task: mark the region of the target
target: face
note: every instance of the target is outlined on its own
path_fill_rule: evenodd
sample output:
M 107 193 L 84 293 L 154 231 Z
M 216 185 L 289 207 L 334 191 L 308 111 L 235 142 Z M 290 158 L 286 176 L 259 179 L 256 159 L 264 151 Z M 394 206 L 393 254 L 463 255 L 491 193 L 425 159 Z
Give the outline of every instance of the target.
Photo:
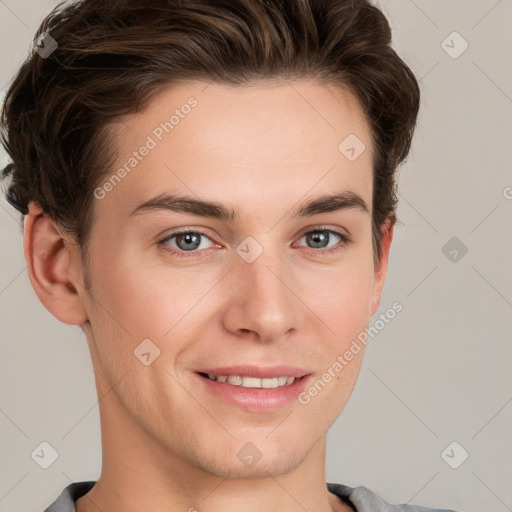
M 88 319 L 86 330 L 98 384 L 106 391 L 115 385 L 109 399 L 115 405 L 100 412 L 114 429 L 136 428 L 188 464 L 220 476 L 243 477 L 289 472 L 303 461 L 343 409 L 356 382 L 365 346 L 345 364 L 336 364 L 368 324 L 379 303 L 386 268 L 374 268 L 371 237 L 372 165 L 369 128 L 353 96 L 340 89 L 302 80 L 296 84 L 234 87 L 191 82 L 163 90 L 143 112 L 130 116 L 114 127 L 120 154 L 116 167 L 94 194 L 94 225 L 90 244 L 92 296 L 80 291 Z M 297 376 L 292 385 L 269 389 L 250 388 L 211 380 L 198 372 L 208 373 L 265 377 L 265 381 L 241 379 L 245 386 L 276 385 L 272 377 Z M 336 207 L 301 208 L 322 196 L 339 194 L 360 198 Z M 367 147 L 355 146 L 355 156 L 342 142 L 352 133 Z M 176 201 L 177 196 L 216 204 L 216 208 Z M 152 200 L 163 195 L 174 196 L 174 202 Z M 252 468 L 245 456 L 262 457 Z

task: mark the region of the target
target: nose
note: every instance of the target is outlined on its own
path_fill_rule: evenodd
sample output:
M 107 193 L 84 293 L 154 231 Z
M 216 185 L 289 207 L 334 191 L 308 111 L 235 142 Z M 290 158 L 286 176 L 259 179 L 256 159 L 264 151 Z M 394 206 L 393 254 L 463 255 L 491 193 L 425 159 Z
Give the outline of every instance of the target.
M 264 342 L 271 342 L 282 338 L 299 328 L 299 323 L 305 316 L 305 307 L 300 298 L 300 290 L 296 290 L 299 281 L 293 277 L 293 269 L 279 250 L 270 250 L 266 248 L 253 262 L 249 263 L 240 257 L 235 257 L 234 268 L 230 273 L 226 285 L 225 293 L 228 298 L 224 316 L 224 325 L 229 331 L 238 336 L 248 336 L 248 331 L 254 337 Z

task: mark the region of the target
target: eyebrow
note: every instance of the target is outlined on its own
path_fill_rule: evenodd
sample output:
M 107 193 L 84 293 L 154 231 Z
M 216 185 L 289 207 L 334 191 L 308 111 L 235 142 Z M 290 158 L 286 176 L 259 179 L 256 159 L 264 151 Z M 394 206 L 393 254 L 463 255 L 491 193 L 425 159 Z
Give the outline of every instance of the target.
M 136 206 L 128 217 L 132 217 L 158 210 L 167 210 L 175 212 L 195 215 L 203 217 L 233 222 L 237 219 L 237 211 L 234 209 L 217 202 L 197 199 L 187 196 L 176 194 L 160 194 Z M 299 219 L 319 214 L 350 209 L 357 209 L 368 214 L 369 210 L 364 200 L 353 191 L 346 190 L 339 193 L 323 195 L 315 198 L 307 203 L 293 209 L 290 215 L 292 219 Z

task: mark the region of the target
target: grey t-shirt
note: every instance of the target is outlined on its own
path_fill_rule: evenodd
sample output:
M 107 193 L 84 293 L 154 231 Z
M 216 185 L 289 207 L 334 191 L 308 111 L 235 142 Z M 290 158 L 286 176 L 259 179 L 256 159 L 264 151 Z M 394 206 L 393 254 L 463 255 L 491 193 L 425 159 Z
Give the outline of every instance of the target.
M 433 508 L 408 504 L 404 504 L 394 505 L 389 503 L 377 494 L 364 486 L 358 486 L 354 488 L 342 484 L 326 483 L 327 487 L 330 492 L 336 495 L 345 503 L 353 507 L 356 512 L 458 512 L 453 510 Z M 76 500 L 87 493 L 94 485 L 96 481 L 83 481 L 69 484 L 62 492 L 55 502 L 42 512 L 76 512 L 75 503 Z

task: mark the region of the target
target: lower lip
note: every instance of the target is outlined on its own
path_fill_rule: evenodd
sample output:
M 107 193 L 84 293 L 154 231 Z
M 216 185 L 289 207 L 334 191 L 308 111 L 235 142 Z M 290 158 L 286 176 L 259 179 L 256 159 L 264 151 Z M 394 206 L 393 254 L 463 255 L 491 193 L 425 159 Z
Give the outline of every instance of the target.
M 298 395 L 306 388 L 311 376 L 311 374 L 295 380 L 291 385 L 275 388 L 247 388 L 226 383 L 211 380 L 196 373 L 197 378 L 205 385 L 207 390 L 211 393 L 240 408 L 250 411 L 262 412 L 279 410 L 297 399 Z

